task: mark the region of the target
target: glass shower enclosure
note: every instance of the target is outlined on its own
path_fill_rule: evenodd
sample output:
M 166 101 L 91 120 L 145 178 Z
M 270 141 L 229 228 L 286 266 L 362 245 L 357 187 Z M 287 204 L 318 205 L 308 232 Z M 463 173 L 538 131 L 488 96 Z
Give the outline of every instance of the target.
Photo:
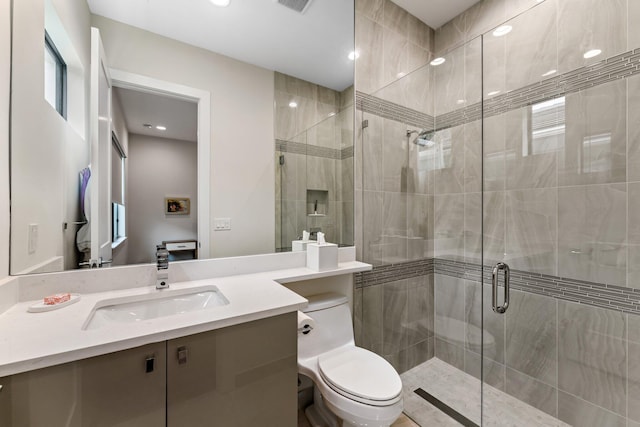
M 486 33 L 442 54 L 440 58 L 372 94 L 357 93 L 356 139 L 356 242 L 359 260 L 373 264 L 376 281 L 363 275 L 356 287 L 356 333 L 358 343 L 384 356 L 402 374 L 406 414 L 420 425 L 640 426 L 640 202 L 640 31 L 633 28 L 631 17 L 640 17 L 638 4 L 611 0 L 566 1 L 546 0 Z

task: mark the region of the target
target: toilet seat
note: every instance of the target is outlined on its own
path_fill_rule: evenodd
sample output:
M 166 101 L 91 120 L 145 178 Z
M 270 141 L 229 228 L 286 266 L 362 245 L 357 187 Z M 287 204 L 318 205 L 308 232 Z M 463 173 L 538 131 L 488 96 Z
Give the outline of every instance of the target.
M 355 346 L 343 348 L 321 355 L 318 359 L 319 372 L 323 380 L 336 392 L 352 400 L 372 406 L 387 406 L 395 404 L 401 399 L 402 383 L 396 371 L 385 359 L 370 351 Z

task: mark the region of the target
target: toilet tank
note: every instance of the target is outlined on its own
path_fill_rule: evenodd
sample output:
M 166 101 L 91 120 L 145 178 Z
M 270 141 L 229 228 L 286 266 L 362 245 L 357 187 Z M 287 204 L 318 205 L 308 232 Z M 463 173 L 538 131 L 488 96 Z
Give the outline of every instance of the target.
M 336 293 L 326 293 L 307 297 L 309 301 L 309 306 L 301 311 L 313 319 L 315 323 L 313 330 L 307 334 L 298 334 L 298 358 L 305 358 L 313 357 L 344 345 L 355 345 L 354 338 L 352 320 L 347 297 Z

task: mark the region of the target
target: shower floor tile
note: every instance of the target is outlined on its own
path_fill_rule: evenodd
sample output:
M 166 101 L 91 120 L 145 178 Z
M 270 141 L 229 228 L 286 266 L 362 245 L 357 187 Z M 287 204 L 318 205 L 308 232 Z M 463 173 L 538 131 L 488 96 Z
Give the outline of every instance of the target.
M 421 388 L 478 425 L 480 425 L 480 409 L 481 381 L 435 357 L 400 375 L 403 382 L 404 412 L 420 426 L 460 426 L 461 424 L 451 418 L 443 412 L 416 394 L 414 390 Z M 484 403 L 484 426 L 551 427 L 569 427 L 569 425 L 497 389 L 485 384 L 484 389 L 485 396 Z

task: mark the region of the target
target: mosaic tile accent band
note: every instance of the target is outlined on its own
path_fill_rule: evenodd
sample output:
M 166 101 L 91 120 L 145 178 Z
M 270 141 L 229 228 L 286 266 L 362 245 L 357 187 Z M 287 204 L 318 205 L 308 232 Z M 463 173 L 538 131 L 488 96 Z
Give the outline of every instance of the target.
M 583 67 L 485 100 L 435 117 L 359 92 L 356 92 L 356 100 L 358 109 L 386 118 L 426 129 L 433 129 L 437 131 L 480 120 L 484 109 L 484 117 L 496 116 L 506 112 L 563 96 L 616 80 L 640 74 L 640 48 L 606 59 L 593 65 Z
M 356 105 L 358 110 L 371 113 L 381 117 L 402 122 L 414 126 L 424 129 L 433 129 L 434 125 L 434 117 L 429 115 L 403 106 L 362 92 L 356 91 Z
M 636 289 L 535 273 L 511 269 L 510 286 L 513 289 L 577 303 L 633 314 L 640 315 L 640 289 Z M 484 274 L 484 283 L 490 283 L 492 266 L 485 266 L 484 272 L 479 264 L 436 258 L 375 267 L 371 272 L 357 273 L 355 281 L 357 287 L 373 286 L 426 274 L 440 274 L 472 281 L 480 282 Z
M 340 160 L 353 157 L 354 153 L 353 146 L 347 147 L 343 149 L 336 149 L 289 141 L 276 139 L 275 146 L 276 151 L 286 152 L 294 154 L 297 154 Z
M 422 276 L 428 274 L 433 274 L 434 268 L 433 263 L 434 259 L 422 259 L 420 260 L 396 264 L 391 264 L 378 267 L 374 267 L 372 271 L 357 273 L 355 276 L 355 284 L 356 288 L 379 285 L 397 280 L 405 279 Z
M 593 65 L 583 67 L 509 92 L 484 101 L 484 116 L 495 116 L 511 110 L 523 107 L 562 96 L 569 93 L 573 93 L 616 80 L 626 78 L 640 73 L 640 48 L 605 59 Z

